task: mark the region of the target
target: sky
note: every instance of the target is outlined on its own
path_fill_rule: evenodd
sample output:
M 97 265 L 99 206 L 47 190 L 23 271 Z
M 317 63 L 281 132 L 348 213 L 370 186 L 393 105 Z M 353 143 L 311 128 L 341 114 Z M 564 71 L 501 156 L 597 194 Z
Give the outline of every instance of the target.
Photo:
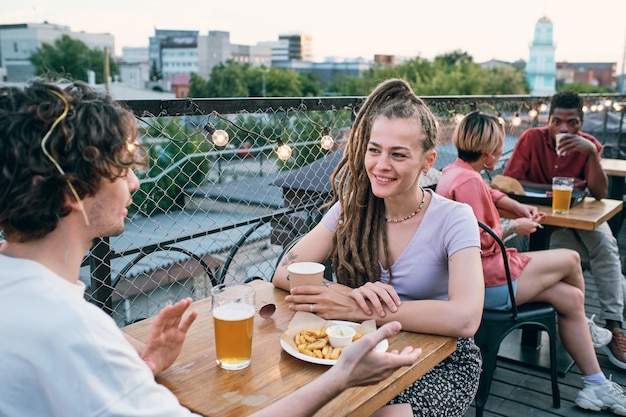
M 618 73 L 622 73 L 626 46 L 626 0 L 526 0 L 522 1 L 498 0 L 388 0 L 375 2 L 323 0 L 308 2 L 289 0 L 271 0 L 263 2 L 256 0 L 217 1 L 213 0 L 109 0 L 102 2 L 79 0 L 15 0 L 4 4 L 0 12 L 0 24 L 48 22 L 68 26 L 71 30 L 112 34 L 115 38 L 115 52 L 119 57 L 124 46 L 146 46 L 155 29 L 179 29 L 196 30 L 205 35 L 211 30 L 230 31 L 230 43 L 252 45 L 262 41 L 276 41 L 279 34 L 297 32 L 312 35 L 315 61 L 330 57 L 373 59 L 374 54 L 384 54 L 432 59 L 436 56 L 459 49 L 468 53 L 478 62 L 496 59 L 506 61 L 527 60 L 536 22 L 545 15 L 553 22 L 556 61 L 581 62 L 617 62 Z

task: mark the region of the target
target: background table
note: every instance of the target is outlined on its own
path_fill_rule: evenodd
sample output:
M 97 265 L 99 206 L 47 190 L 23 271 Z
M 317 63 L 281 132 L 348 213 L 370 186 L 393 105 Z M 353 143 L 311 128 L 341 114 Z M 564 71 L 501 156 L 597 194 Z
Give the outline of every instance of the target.
M 274 303 L 277 307 L 276 313 L 268 320 L 255 316 L 253 341 L 252 362 L 249 367 L 238 371 L 225 371 L 215 364 L 215 355 L 213 321 L 209 298 L 193 303 L 191 308 L 199 312 L 198 318 L 189 331 L 181 354 L 176 362 L 170 368 L 159 375 L 157 381 L 168 387 L 178 398 L 181 403 L 195 412 L 207 416 L 245 416 L 279 399 L 309 382 L 327 370 L 328 366 L 309 363 L 293 357 L 281 349 L 279 341 L 294 314 L 283 300 L 287 292 L 274 288 L 272 284 L 264 281 L 253 281 L 250 285 L 255 286 L 257 308 L 268 303 Z M 355 416 L 368 415 L 384 405 L 404 389 L 447 357 L 456 349 L 456 338 L 436 336 L 403 331 L 390 339 L 389 350 L 412 346 L 421 348 L 423 352 L 417 363 L 412 366 L 399 369 L 393 375 L 375 386 L 350 388 L 339 395 L 319 412 L 319 416 Z M 153 318 L 124 327 L 123 331 L 142 341 L 147 339 Z
M 618 159 L 603 158 L 600 162 L 603 169 L 607 175 L 609 181 L 607 198 L 622 201 L 623 199 L 625 188 L 626 166 L 626 160 Z M 620 215 L 612 218 L 609 223 L 613 232 L 614 236 L 618 236 L 624 217 L 624 210 L 622 210 Z

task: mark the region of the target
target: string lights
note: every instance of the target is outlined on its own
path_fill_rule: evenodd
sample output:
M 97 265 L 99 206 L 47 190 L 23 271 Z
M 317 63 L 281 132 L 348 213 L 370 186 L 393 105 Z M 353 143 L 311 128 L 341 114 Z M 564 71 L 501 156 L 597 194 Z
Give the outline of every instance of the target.
M 323 135 L 320 142 L 320 146 L 324 149 L 327 150 L 331 150 L 334 145 L 335 142 L 333 138 L 330 134 L 330 128 L 328 127 L 324 127 L 323 131 Z
M 204 126 L 204 130 L 208 132 L 211 136 L 213 144 L 220 147 L 224 146 L 228 143 L 229 137 L 228 133 L 224 130 L 220 129 L 216 129 L 209 121 Z
M 516 112 L 515 111 L 514 116 L 511 120 L 511 122 L 512 126 L 517 127 L 521 125 L 522 121 L 522 120 L 520 117 L 518 112 Z
M 288 160 L 291 156 L 292 155 L 292 151 L 291 147 L 283 142 L 281 137 L 278 137 L 276 141 L 278 145 L 277 152 L 278 158 L 284 161 Z

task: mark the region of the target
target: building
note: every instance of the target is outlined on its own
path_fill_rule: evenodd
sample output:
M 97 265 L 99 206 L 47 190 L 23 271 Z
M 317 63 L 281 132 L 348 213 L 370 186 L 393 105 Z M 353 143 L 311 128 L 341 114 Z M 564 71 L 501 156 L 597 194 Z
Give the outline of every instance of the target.
M 149 56 L 150 66 L 155 65 L 162 75 L 164 80 L 170 82 L 175 91 L 177 97 L 187 97 L 188 85 L 191 74 L 197 74 L 204 78 L 208 78 L 214 66 L 224 63 L 230 60 L 255 66 L 271 66 L 271 47 L 256 44 L 252 46 L 231 44 L 229 32 L 221 31 L 209 31 L 207 37 L 194 30 L 164 30 L 156 29 L 154 37 L 150 37 Z
M 146 81 L 149 81 L 150 69 L 149 56 L 148 47 L 123 47 L 121 59 L 117 62 L 120 73 L 120 79 L 122 82 L 130 87 L 141 89 L 146 88 Z
M 312 36 L 300 33 L 290 33 L 288 34 L 279 34 L 279 41 L 287 41 L 288 45 L 288 60 L 295 61 L 313 62 Z
M 617 80 L 616 76 L 617 68 L 617 63 L 575 63 L 561 62 L 557 64 L 557 80 L 563 80 L 565 84 L 577 83 L 585 83 L 600 87 L 605 87 L 613 89 L 617 88 Z
M 527 82 L 530 87 L 532 95 L 545 96 L 554 94 L 556 90 L 556 76 L 555 47 L 553 40 L 553 25 L 550 19 L 544 16 L 536 23 L 533 41 L 530 46 L 529 60 L 526 69 L 526 76 Z
M 114 35 L 103 33 L 72 32 L 69 27 L 45 22 L 43 23 L 28 23 L 0 25 L 0 68 L 6 73 L 3 78 L 4 81 L 17 82 L 27 81 L 35 75 L 35 69 L 29 60 L 30 56 L 45 43 L 52 44 L 63 35 L 67 35 L 74 39 L 82 41 L 88 48 L 114 51 Z

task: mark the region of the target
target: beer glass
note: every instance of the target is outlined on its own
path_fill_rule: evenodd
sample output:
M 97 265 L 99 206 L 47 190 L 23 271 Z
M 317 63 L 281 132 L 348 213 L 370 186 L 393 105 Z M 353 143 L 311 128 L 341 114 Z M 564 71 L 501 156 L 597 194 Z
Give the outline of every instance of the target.
M 554 177 L 552 183 L 552 209 L 553 213 L 562 214 L 568 214 L 569 212 L 573 189 L 574 178 L 566 177 Z
M 212 300 L 212 312 L 214 321 L 216 356 L 216 362 L 221 368 L 229 370 L 238 370 L 247 367 L 251 361 L 253 322 L 255 310 L 255 291 L 253 287 L 242 284 L 221 284 L 212 288 L 211 292 Z

